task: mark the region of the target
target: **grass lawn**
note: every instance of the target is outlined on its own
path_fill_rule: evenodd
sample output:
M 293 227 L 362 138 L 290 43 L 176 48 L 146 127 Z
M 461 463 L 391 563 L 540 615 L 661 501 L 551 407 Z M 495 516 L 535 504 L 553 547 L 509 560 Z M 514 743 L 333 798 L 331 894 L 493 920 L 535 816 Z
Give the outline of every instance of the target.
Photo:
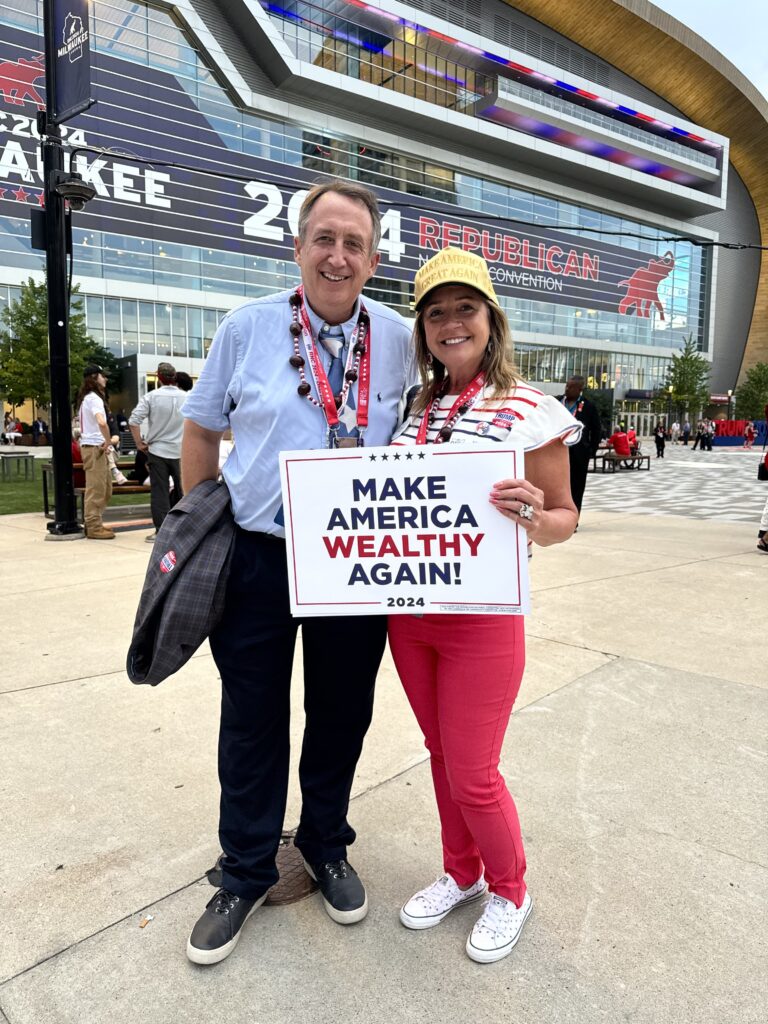
M 40 467 L 36 467 L 36 481 L 30 481 L 13 478 L 11 482 L 0 482 L 0 515 L 36 512 L 43 512 L 43 497 L 42 476 Z M 150 494 L 140 494 L 118 495 L 112 499 L 109 506 L 149 504 Z M 49 501 L 53 504 L 53 494 L 49 492 Z

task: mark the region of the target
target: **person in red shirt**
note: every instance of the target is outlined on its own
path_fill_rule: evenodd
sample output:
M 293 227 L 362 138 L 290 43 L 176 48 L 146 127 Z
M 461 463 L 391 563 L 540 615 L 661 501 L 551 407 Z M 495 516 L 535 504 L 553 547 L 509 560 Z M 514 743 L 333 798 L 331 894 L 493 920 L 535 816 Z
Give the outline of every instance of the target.
M 613 434 L 607 440 L 607 445 L 613 448 L 616 456 L 629 458 L 631 454 L 629 440 L 626 432 L 619 427 L 617 427 Z
M 627 437 L 631 454 L 636 454 L 639 452 L 640 448 L 634 427 L 630 427 L 627 431 Z
M 73 465 L 79 464 L 79 468 L 73 468 L 73 486 L 77 488 L 85 487 L 85 473 L 82 467 L 82 455 L 79 443 L 80 432 L 78 430 L 71 440 L 71 453 Z

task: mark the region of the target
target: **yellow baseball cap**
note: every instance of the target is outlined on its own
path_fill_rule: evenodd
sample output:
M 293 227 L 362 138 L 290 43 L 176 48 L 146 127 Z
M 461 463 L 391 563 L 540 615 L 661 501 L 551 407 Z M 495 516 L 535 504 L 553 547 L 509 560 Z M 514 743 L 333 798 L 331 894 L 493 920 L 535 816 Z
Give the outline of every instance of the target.
M 478 291 L 498 307 L 499 305 L 486 262 L 482 257 L 458 248 L 447 247 L 428 260 L 416 273 L 414 285 L 414 308 L 418 309 L 430 292 L 441 285 L 462 284 L 470 286 Z

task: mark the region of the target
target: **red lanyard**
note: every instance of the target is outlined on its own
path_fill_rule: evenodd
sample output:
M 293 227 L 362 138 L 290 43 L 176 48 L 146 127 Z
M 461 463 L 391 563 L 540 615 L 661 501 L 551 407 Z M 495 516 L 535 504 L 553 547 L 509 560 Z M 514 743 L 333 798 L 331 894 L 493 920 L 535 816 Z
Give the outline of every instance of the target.
M 462 416 L 466 414 L 475 402 L 484 384 L 484 373 L 480 372 L 456 399 L 449 412 L 444 425 L 433 443 L 437 444 L 445 442 L 448 438 L 440 435 L 448 428 L 448 437 L 449 437 L 454 424 Z M 441 396 L 437 396 L 424 413 L 417 435 L 416 444 L 427 444 L 427 435 L 433 411 Z
M 365 305 L 361 302 L 358 321 L 351 337 L 345 371 L 345 385 L 342 392 L 342 403 L 338 410 L 326 372 L 320 359 L 309 319 L 303 299 L 303 286 L 296 290 L 302 299 L 300 311 L 303 339 L 316 389 L 330 430 L 335 431 L 339 425 L 339 411 L 346 403 L 346 398 L 353 382 L 346 380 L 346 375 L 352 367 L 357 355 L 355 351 L 360 333 L 365 324 L 360 342 L 364 347 L 364 351 L 360 357 L 356 417 L 356 424 L 360 434 L 368 425 L 368 419 L 370 395 L 370 323 Z

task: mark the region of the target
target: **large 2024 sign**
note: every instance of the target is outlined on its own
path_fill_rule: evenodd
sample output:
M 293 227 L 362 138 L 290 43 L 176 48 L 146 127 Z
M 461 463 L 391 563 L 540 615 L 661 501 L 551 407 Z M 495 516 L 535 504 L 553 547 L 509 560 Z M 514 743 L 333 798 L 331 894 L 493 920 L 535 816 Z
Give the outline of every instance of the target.
M 252 258 L 291 261 L 300 205 L 318 172 L 233 149 L 213 116 L 206 117 L 172 74 L 100 53 L 91 89 L 96 105 L 64 127 L 64 142 L 78 172 L 96 188 L 96 197 L 77 218 L 77 227 L 244 254 Z M 416 269 L 432 254 L 449 244 L 480 253 L 487 261 L 499 293 L 646 316 L 654 306 L 664 314 L 657 290 L 675 264 L 671 251 L 653 259 L 646 253 L 596 242 L 550 228 L 515 228 L 511 222 L 484 222 L 481 215 L 442 203 L 377 188 L 383 212 L 380 276 L 411 282 Z M 38 36 L 5 27 L 0 55 L 0 214 L 19 217 L 23 207 L 42 203 L 42 169 L 39 159 L 35 109 L 44 103 L 44 68 Z M 150 167 L 131 158 L 154 161 Z

